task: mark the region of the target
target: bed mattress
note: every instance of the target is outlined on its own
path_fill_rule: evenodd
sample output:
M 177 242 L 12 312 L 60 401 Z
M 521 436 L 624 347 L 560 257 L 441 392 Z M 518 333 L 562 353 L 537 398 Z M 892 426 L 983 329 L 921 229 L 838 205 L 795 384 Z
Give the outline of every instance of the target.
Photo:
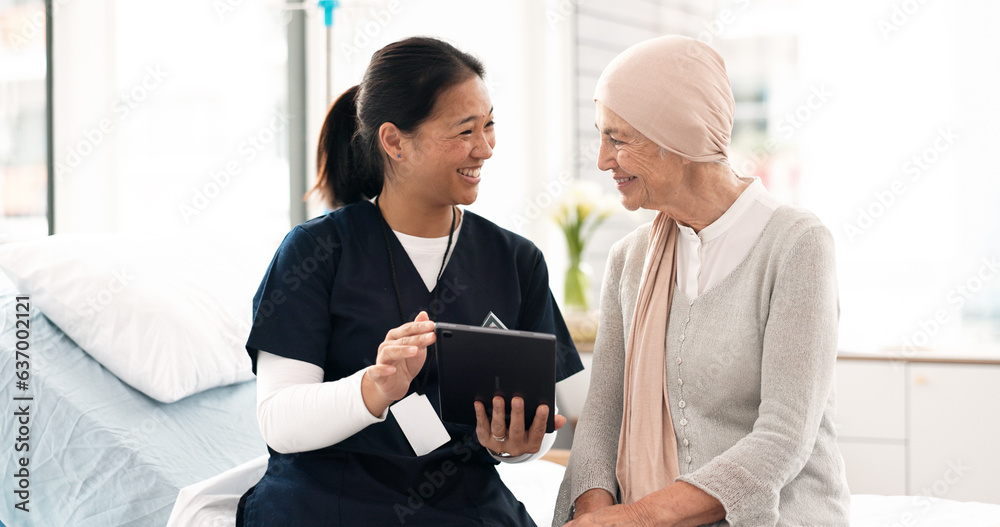
M 9 280 L 0 273 L 0 384 L 5 395 L 0 404 L 4 416 L 5 445 L 0 454 L 5 475 L 17 474 L 21 457 L 28 458 L 26 499 L 10 491 L 21 482 L 4 476 L 5 488 L 0 494 L 0 521 L 9 526 L 164 526 L 180 489 L 267 453 L 255 418 L 255 385 L 253 381 L 205 391 L 170 404 L 160 403 L 131 388 L 101 366 L 32 306 L 30 317 L 27 390 L 18 390 L 15 363 L 15 292 Z M 17 411 L 27 415 L 27 450 L 16 451 L 14 435 L 22 425 L 12 418 Z

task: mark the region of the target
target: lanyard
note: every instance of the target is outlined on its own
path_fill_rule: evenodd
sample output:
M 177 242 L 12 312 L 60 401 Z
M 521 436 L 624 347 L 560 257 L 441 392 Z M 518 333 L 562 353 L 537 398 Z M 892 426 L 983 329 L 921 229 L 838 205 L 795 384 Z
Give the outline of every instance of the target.
M 381 212 L 377 196 L 374 203 L 379 215 L 386 249 L 388 254 L 392 280 L 401 322 L 405 324 L 408 320 L 405 314 L 401 292 L 399 286 L 391 247 L 388 224 Z M 447 244 L 432 293 L 433 297 L 429 307 L 437 305 L 444 268 L 452 245 L 456 221 L 456 210 L 452 205 L 452 221 Z M 429 361 L 436 350 L 436 344 L 429 348 L 425 364 L 418 376 L 417 392 L 423 393 L 429 374 Z M 433 320 L 434 314 L 428 313 Z

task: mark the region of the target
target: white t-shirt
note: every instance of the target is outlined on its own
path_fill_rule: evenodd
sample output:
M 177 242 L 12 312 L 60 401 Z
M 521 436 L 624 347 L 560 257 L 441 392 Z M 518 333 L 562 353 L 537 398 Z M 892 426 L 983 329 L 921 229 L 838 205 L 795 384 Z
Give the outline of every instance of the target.
M 441 264 L 443 255 L 448 244 L 449 236 L 434 238 L 424 238 L 408 235 L 397 231 L 393 231 L 426 285 L 428 291 L 433 291 L 439 272 L 442 268 Z M 445 267 L 454 250 L 454 246 L 457 241 L 462 222 L 459 222 L 452 237 L 452 243 L 445 261 Z

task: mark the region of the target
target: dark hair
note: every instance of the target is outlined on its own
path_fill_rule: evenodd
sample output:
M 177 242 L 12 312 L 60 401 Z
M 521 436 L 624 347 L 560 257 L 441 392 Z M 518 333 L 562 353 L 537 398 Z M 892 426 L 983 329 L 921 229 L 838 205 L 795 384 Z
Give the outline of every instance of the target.
M 385 156 L 381 147 L 378 133 L 382 123 L 391 122 L 405 133 L 411 133 L 430 116 L 439 95 L 447 89 L 473 76 L 484 77 L 484 67 L 478 59 L 441 40 L 425 37 L 412 37 L 385 46 L 374 54 L 360 84 L 345 91 L 331 107 L 322 126 L 317 153 L 317 182 L 307 195 L 317 191 L 332 208 L 373 197 L 381 191 L 384 177 Z

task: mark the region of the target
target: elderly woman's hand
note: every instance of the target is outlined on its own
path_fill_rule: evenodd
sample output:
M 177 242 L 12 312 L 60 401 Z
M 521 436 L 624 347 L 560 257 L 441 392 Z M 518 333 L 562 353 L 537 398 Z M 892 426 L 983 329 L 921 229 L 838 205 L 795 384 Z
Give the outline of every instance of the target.
M 525 454 L 537 453 L 541 449 L 541 444 L 546 432 L 546 424 L 550 408 L 546 405 L 539 405 L 530 428 L 525 429 L 524 402 L 520 397 L 513 397 L 509 430 L 505 421 L 505 400 L 498 396 L 493 399 L 492 421 L 487 417 L 484 404 L 478 401 L 474 403 L 477 417 L 477 436 L 480 444 L 493 452 L 507 454 L 513 457 Z M 566 423 L 566 418 L 560 415 L 555 415 L 555 430 L 559 429 Z
M 578 498 L 578 512 L 585 512 L 565 525 L 575 527 L 612 526 L 651 526 L 692 527 L 721 520 L 726 517 L 726 510 L 718 500 L 704 491 L 684 481 L 676 481 L 666 487 L 654 492 L 631 504 L 606 506 L 588 514 L 586 510 L 594 510 L 579 502 L 594 491 L 601 491 L 595 495 L 611 496 L 603 489 L 592 489 Z
M 575 514 L 580 516 L 615 504 L 615 500 L 609 492 L 601 488 L 594 488 L 586 491 L 577 498 L 574 506 Z
M 664 525 L 649 511 L 645 510 L 641 501 L 628 505 L 614 505 L 601 508 L 593 512 L 584 514 L 567 523 L 566 527 L 640 527 Z

